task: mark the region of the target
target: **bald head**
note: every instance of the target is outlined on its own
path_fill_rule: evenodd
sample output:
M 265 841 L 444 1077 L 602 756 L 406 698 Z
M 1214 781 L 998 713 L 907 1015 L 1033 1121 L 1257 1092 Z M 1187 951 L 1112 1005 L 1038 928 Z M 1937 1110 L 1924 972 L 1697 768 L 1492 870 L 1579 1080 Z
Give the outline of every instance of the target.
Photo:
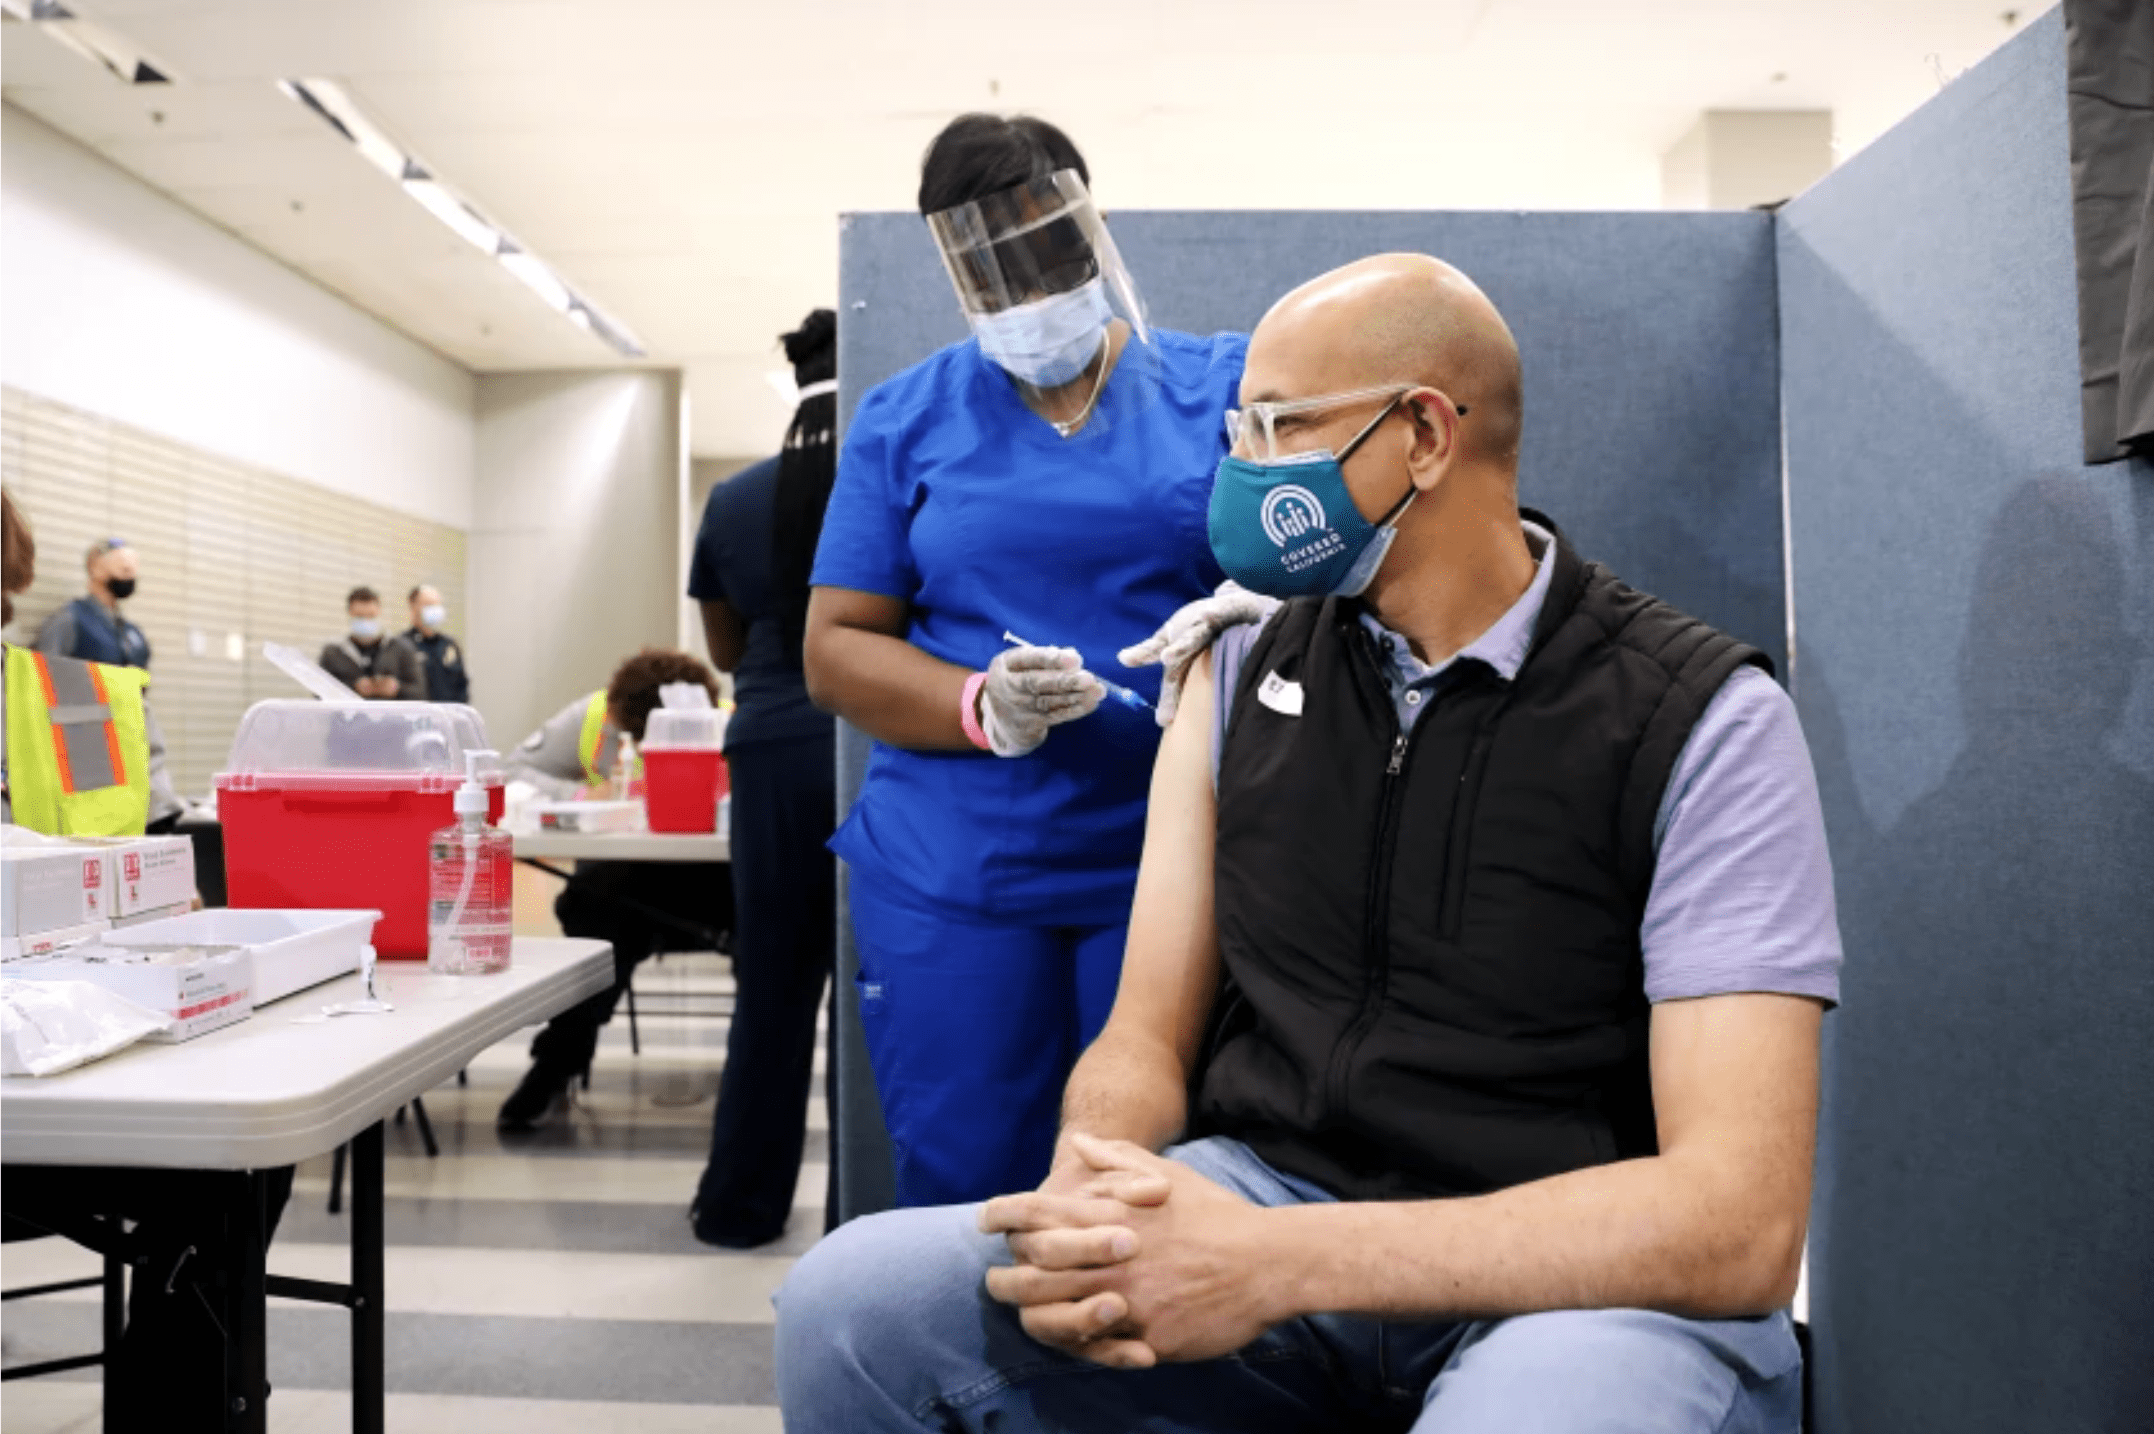
M 1247 399 L 1294 398 L 1409 381 L 1436 387 L 1470 412 L 1460 426 L 1460 442 L 1467 455 L 1515 466 L 1521 429 L 1522 399 L 1518 351 L 1507 324 L 1484 293 L 1463 272 L 1431 256 L 1387 253 L 1358 261 L 1312 279 L 1277 302 L 1252 334 L 1245 386 Z

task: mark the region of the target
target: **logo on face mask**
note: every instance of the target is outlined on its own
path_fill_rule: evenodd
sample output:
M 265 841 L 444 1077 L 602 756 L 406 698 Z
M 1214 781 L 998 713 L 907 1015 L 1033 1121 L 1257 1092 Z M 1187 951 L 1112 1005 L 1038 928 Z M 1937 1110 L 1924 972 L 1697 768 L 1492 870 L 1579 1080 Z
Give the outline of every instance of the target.
M 1290 541 L 1329 526 L 1321 500 L 1307 488 L 1292 483 L 1272 489 L 1263 502 L 1261 521 L 1266 534 L 1276 546 L 1284 549 Z

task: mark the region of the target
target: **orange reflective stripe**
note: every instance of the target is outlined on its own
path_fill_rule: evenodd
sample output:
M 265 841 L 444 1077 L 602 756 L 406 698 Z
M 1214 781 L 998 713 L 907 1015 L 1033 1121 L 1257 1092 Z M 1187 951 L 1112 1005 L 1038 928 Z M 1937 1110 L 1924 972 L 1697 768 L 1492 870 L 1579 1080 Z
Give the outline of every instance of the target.
M 126 765 L 116 723 L 109 715 L 102 725 L 114 780 L 112 785 L 123 786 L 127 783 Z M 110 700 L 102 674 L 102 667 L 97 664 L 89 664 L 89 673 L 98 701 L 106 706 L 108 714 L 111 710 Z
M 76 791 L 73 773 L 65 740 L 61 732 L 48 727 L 63 795 L 73 795 Z M 59 704 L 45 654 L 36 653 L 35 665 L 48 713 Z

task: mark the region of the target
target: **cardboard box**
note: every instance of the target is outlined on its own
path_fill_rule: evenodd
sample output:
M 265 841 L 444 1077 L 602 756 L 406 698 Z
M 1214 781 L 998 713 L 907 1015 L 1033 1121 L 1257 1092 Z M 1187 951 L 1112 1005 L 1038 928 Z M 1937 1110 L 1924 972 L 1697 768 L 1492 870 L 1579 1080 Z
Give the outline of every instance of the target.
M 110 924 L 100 921 L 23 936 L 0 937 L 0 962 L 14 962 L 22 959 L 46 955 L 66 947 L 99 938 L 111 930 Z
M 185 837 L 172 836 L 108 838 L 69 838 L 69 842 L 108 853 L 112 892 L 111 917 L 123 917 L 176 906 L 190 906 L 196 894 L 192 840 Z
M 157 953 L 92 943 L 16 963 L 8 974 L 10 978 L 47 981 L 83 981 L 95 984 L 172 1020 L 171 1030 L 144 1039 L 174 1044 L 243 1020 L 253 1013 L 253 963 L 245 950 L 223 951 L 176 963 L 158 958 Z
M 102 849 L 72 845 L 10 845 L 0 846 L 0 937 L 19 937 L 108 921 L 113 914 L 110 854 Z

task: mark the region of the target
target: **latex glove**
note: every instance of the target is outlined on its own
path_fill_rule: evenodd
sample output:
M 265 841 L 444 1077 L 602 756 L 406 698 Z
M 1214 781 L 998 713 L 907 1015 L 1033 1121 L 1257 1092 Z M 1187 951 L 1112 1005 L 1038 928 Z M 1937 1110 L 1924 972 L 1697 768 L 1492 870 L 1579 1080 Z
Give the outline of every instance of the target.
M 1081 654 L 1072 648 L 1013 647 L 998 654 L 991 664 L 981 691 L 981 719 L 993 753 L 1003 757 L 1023 756 L 1042 745 L 1052 726 L 1087 716 L 1098 707 L 1106 692 L 1101 682 L 1083 669 Z
M 1169 726 L 1177 709 L 1183 683 L 1191 664 L 1229 627 L 1265 621 L 1281 605 L 1280 600 L 1248 591 L 1230 580 L 1221 584 L 1213 596 L 1193 601 L 1175 612 L 1150 638 L 1119 653 L 1119 660 L 1130 668 L 1159 663 L 1164 669 L 1156 713 L 1160 727 Z

